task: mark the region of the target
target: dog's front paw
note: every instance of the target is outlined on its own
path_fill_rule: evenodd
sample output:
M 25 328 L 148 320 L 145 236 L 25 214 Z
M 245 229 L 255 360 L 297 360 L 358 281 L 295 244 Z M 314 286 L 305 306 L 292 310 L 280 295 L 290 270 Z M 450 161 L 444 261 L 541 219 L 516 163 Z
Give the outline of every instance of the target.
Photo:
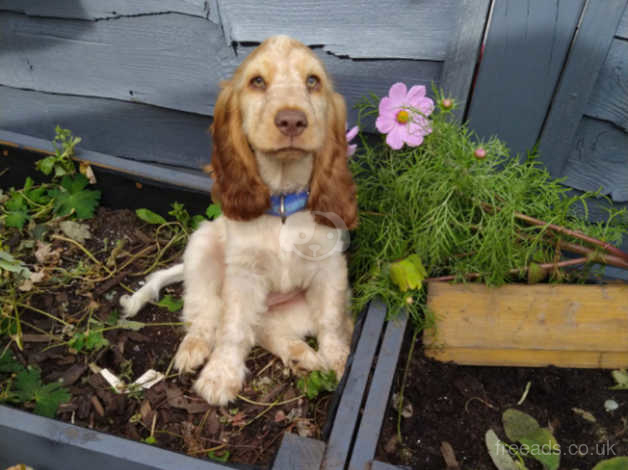
M 335 371 L 338 380 L 340 380 L 344 373 L 348 356 L 350 352 L 350 346 L 340 341 L 332 341 L 330 342 L 321 343 L 319 347 L 319 352 L 323 357 L 327 364 L 327 368 Z
M 242 388 L 245 379 L 246 371 L 244 364 L 237 366 L 216 360 L 210 360 L 203 370 L 194 385 L 194 391 L 212 405 L 224 406 L 235 399 L 237 394 Z
M 296 375 L 303 375 L 311 371 L 318 370 L 325 370 L 329 368 L 323 359 L 317 352 L 304 342 L 299 342 L 289 346 L 289 357 L 286 364 Z
M 186 335 L 179 347 L 175 356 L 174 364 L 175 368 L 181 372 L 191 372 L 203 364 L 207 359 L 211 351 L 209 342 L 202 338 L 196 336 Z

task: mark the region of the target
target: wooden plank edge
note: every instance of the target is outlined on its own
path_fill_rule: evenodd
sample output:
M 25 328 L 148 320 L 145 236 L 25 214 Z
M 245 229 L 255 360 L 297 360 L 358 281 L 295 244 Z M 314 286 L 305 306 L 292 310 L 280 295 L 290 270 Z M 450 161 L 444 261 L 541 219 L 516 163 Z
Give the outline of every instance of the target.
M 343 470 L 348 457 L 359 415 L 368 380 L 386 317 L 386 307 L 380 300 L 372 301 L 368 308 L 357 347 L 353 356 L 353 361 L 348 372 L 346 384 L 336 413 L 321 467 L 322 470 Z
M 369 462 L 373 460 L 386 412 L 390 394 L 408 321 L 407 313 L 403 312 L 399 318 L 388 322 L 386 328 L 369 389 L 352 452 L 348 468 L 350 470 L 366 470 Z
M 322 461 L 325 449 L 325 443 L 321 441 L 296 435 L 291 433 L 285 433 L 271 469 L 276 470 L 319 470 Z
M 0 405 L 0 429 L 4 427 L 15 432 L 16 437 L 11 446 L 19 446 L 20 436 L 26 434 L 51 444 L 38 446 L 30 451 L 35 451 L 38 460 L 57 467 L 54 463 L 63 461 L 63 455 L 69 458 L 77 457 L 76 450 L 66 453 L 65 449 L 81 449 L 81 454 L 85 456 L 86 452 L 94 454 L 90 459 L 101 462 L 105 455 L 116 459 L 126 461 L 125 468 L 152 468 L 158 470 L 226 470 L 230 468 L 213 462 L 194 458 L 146 444 L 122 438 L 58 421 Z
M 519 367 L 540 367 L 553 366 L 565 368 L 588 368 L 611 369 L 624 368 L 628 367 L 628 351 L 623 352 L 607 351 L 567 351 L 545 350 L 499 349 L 430 347 L 425 346 L 424 350 L 425 356 L 441 362 L 453 362 L 460 365 Z
M 76 147 L 75 161 L 85 161 L 96 167 L 156 182 L 171 185 L 176 187 L 209 193 L 213 184 L 213 180 L 200 172 L 166 167 L 160 165 L 144 163 Z M 0 145 L 47 155 L 54 154 L 55 149 L 51 142 L 39 138 L 0 129 Z

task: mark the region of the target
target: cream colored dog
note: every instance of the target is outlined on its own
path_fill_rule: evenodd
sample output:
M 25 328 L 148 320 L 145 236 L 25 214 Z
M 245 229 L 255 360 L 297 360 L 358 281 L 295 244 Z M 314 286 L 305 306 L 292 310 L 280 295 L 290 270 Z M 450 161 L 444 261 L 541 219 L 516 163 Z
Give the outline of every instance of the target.
M 224 83 L 216 104 L 212 127 L 213 143 L 212 167 L 214 178 L 213 196 L 221 205 L 223 215 L 214 221 L 203 223 L 190 239 L 181 264 L 150 275 L 145 286 L 132 296 L 120 299 L 126 314 L 131 317 L 148 301 L 156 298 L 164 285 L 183 280 L 185 289 L 183 315 L 188 330 L 176 354 L 175 367 L 187 373 L 205 364 L 194 386 L 195 390 L 211 404 L 223 405 L 233 399 L 242 387 L 246 372 L 245 360 L 252 346 L 258 343 L 295 370 L 334 370 L 340 379 L 349 353 L 352 324 L 348 307 L 349 291 L 346 259 L 343 255 L 345 232 L 358 224 L 355 186 L 347 166 L 346 115 L 344 100 L 334 90 L 322 63 L 308 47 L 283 35 L 267 40 L 245 59 L 230 81 Z M 311 348 L 303 339 L 308 335 L 317 336 L 319 351 Z

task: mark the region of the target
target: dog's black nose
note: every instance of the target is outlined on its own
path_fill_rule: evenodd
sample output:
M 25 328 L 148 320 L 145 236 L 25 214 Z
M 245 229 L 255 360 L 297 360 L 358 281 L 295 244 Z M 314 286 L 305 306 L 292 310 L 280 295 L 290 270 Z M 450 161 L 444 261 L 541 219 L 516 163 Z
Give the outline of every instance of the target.
M 282 134 L 291 137 L 296 137 L 302 133 L 308 125 L 307 118 L 304 112 L 293 109 L 285 109 L 278 112 L 275 117 L 275 124 Z

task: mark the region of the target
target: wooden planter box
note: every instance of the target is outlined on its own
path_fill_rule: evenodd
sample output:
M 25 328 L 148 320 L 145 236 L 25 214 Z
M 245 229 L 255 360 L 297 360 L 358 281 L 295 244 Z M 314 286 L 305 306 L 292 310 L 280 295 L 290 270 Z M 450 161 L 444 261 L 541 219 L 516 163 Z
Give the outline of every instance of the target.
M 19 463 L 25 463 L 36 469 L 44 468 L 54 470 L 82 470 L 87 467 L 93 470 L 118 468 L 128 470 L 165 470 L 200 469 L 215 470 L 245 467 L 202 460 L 156 447 L 35 415 L 9 407 L 0 405 L 0 469 Z M 372 303 L 355 327 L 352 349 L 344 376 L 333 398 L 324 440 L 311 439 L 288 433 L 284 435 L 272 469 L 318 470 L 323 465 L 326 470 L 342 470 L 345 466 L 372 367 L 376 359 L 376 354 L 386 317 L 386 311 L 382 304 Z M 153 165 L 124 161 L 123 172 L 117 165 L 115 157 L 77 149 L 77 159 L 92 163 L 102 194 L 102 203 L 112 208 L 131 208 L 146 207 L 161 213 L 173 201 L 184 202 L 189 209 L 199 212 L 207 208 L 211 180 L 203 176 L 187 179 L 179 172 Z M 3 176 L 2 187 L 21 186 L 27 174 L 34 175 L 34 161 L 42 156 L 30 153 L 51 152 L 51 145 L 43 140 L 20 137 L 22 144 L 3 147 L 10 150 L 9 156 L 1 156 L 12 171 Z
M 431 283 L 428 288 L 428 305 L 437 317 L 436 332 L 424 332 L 425 354 L 440 361 L 452 361 L 465 365 L 518 366 L 543 366 L 552 365 L 565 367 L 616 368 L 628 366 L 628 283 L 601 285 L 509 285 L 498 288 L 491 288 L 478 284 Z M 395 374 L 407 324 L 407 318 L 402 316 L 395 320 L 387 322 L 377 361 L 349 460 L 348 470 L 392 470 L 401 468 L 374 459 L 383 423 L 389 404 Z
M 0 406 L 0 469 L 24 462 L 36 469 L 65 470 L 109 470 L 113 468 L 129 470 L 225 470 L 245 467 L 237 465 L 222 464 L 194 458 L 157 447 L 39 416 L 5 406 Z M 385 310 L 379 304 L 370 306 L 354 339 L 353 351 L 345 376 L 336 393 L 336 409 L 328 437 L 325 441 L 303 437 L 286 432 L 271 468 L 275 470 L 319 470 L 324 459 L 324 468 L 330 470 L 343 470 L 349 454 L 351 439 L 358 420 L 360 408 L 385 319 Z M 249 466 L 250 470 L 262 467 Z

